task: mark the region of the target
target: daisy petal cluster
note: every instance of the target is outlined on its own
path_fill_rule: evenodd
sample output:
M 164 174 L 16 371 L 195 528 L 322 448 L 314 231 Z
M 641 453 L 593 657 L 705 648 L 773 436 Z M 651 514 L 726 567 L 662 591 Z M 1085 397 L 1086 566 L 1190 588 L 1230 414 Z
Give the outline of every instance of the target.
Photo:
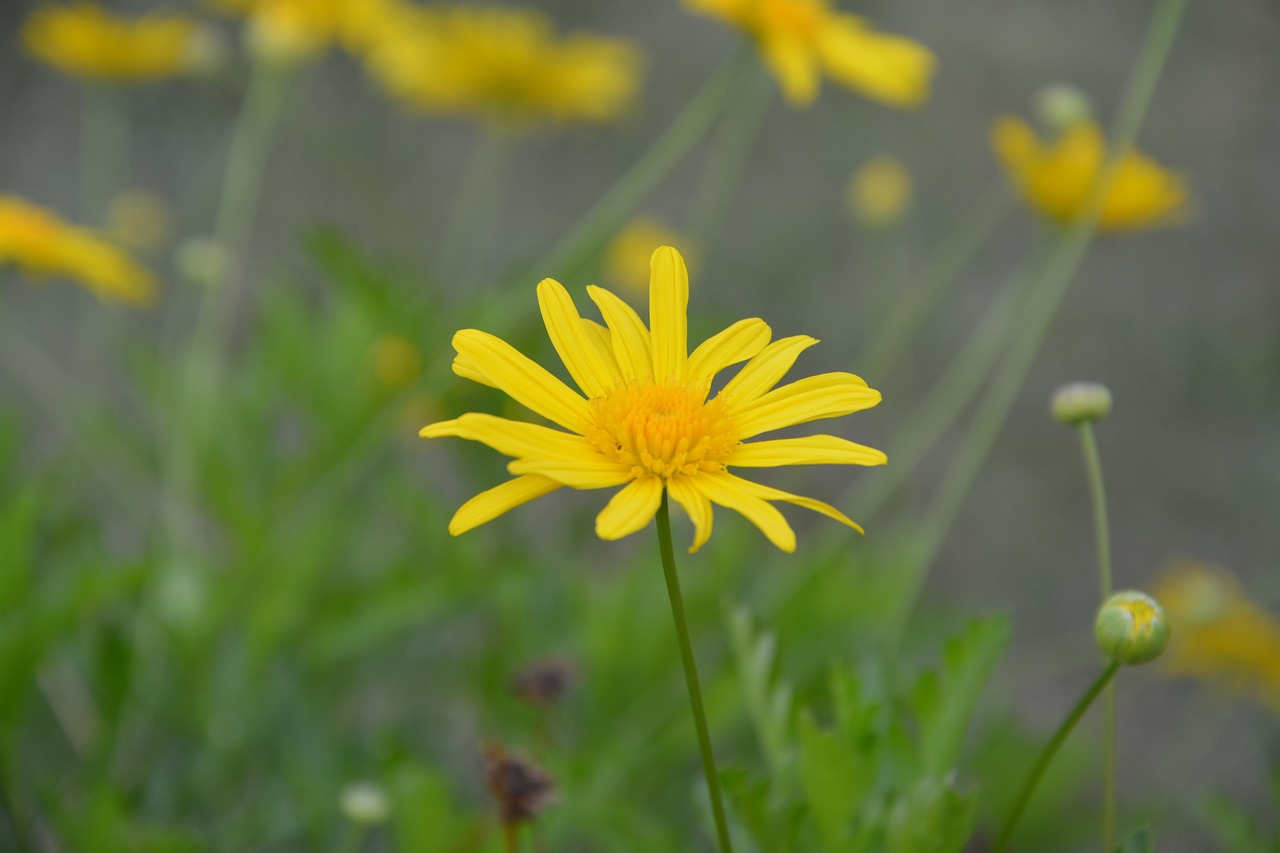
M 548 17 L 533 9 L 459 6 L 402 9 L 397 28 L 384 32 L 366 53 L 370 71 L 394 96 L 413 109 L 436 114 L 471 116 L 516 127 L 544 120 L 559 122 L 600 122 L 618 119 L 628 108 L 638 88 L 643 62 L 640 50 L 629 41 L 579 34 L 557 37 Z
M 746 32 L 753 39 L 790 104 L 806 107 L 816 99 L 823 74 L 844 86 L 894 106 L 908 107 L 920 104 L 927 98 L 935 60 L 929 49 L 909 38 L 875 31 L 864 19 L 831 8 L 830 0 L 684 0 L 691 10 L 716 18 Z
M 774 503 L 793 503 L 860 529 L 835 507 L 742 478 L 727 469 L 819 464 L 881 465 L 887 460 L 883 452 L 831 435 L 754 440 L 766 433 L 820 419 L 837 417 L 875 406 L 882 397 L 855 374 L 826 373 L 779 385 L 801 352 L 818 342 L 803 335 L 772 340 L 771 328 L 760 319 L 740 320 L 689 352 L 687 341 L 688 273 L 682 256 L 672 247 L 661 247 L 652 254 L 648 327 L 626 302 L 599 286 L 586 289 L 605 321 L 603 325 L 582 317 L 564 286 L 549 278 L 538 284 L 537 296 L 549 337 L 577 391 L 494 335 L 469 329 L 454 335 L 455 373 L 498 389 L 557 426 L 552 427 L 475 413 L 423 427 L 420 434 L 429 438 L 452 436 L 480 442 L 510 457 L 512 479 L 467 501 L 452 518 L 449 531 L 456 536 L 531 500 L 564 487 L 583 489 L 618 488 L 596 520 L 596 534 L 610 541 L 638 531 L 653 519 L 665 492 L 688 513 L 696 529 L 691 553 L 706 543 L 712 531 L 713 504 L 742 513 L 784 552 L 795 550 L 795 534 Z M 710 392 L 713 378 L 725 368 L 746 363 L 714 396 Z
M 401 0 L 215 0 L 215 4 L 224 11 L 244 16 L 248 23 L 248 43 L 255 54 L 284 62 L 298 62 L 316 58 L 338 43 L 356 51 L 363 48 L 385 30 L 395 29 L 401 13 L 408 5 Z
M 166 13 L 155 12 L 131 19 L 114 16 L 93 2 L 76 2 L 68 5 L 47 4 L 37 8 L 23 24 L 22 37 L 27 52 L 36 59 L 68 75 L 89 79 L 113 81 L 139 81 L 163 79 L 190 72 L 203 64 L 211 47 L 211 37 L 207 29 L 193 19 Z
M 1172 568 L 1161 580 L 1156 591 L 1164 604 L 1172 626 L 1172 641 L 1168 650 L 1166 669 L 1170 674 L 1204 679 L 1221 684 L 1238 693 L 1255 698 L 1264 704 L 1280 711 L 1280 619 L 1245 596 L 1237 579 L 1225 570 L 1183 561 Z
M 1069 223 L 1081 215 L 1103 173 L 1108 157 L 1104 135 L 1095 121 L 1086 117 L 1072 122 L 1051 142 L 1042 142 L 1024 120 L 1005 116 L 993 128 L 993 143 L 998 157 L 1023 200 L 1040 215 L 1059 223 Z M 1099 220 L 1099 229 L 1106 231 L 1134 230 L 1173 224 L 1185 210 L 1189 195 L 1184 178 L 1137 151 L 1126 152 L 1105 198 Z
M 0 265 L 13 264 L 34 277 L 59 276 L 74 280 L 99 296 L 142 304 L 150 302 L 154 296 L 155 282 L 152 276 L 119 248 L 86 229 L 68 224 L 49 212 L 13 196 L 0 196 Z

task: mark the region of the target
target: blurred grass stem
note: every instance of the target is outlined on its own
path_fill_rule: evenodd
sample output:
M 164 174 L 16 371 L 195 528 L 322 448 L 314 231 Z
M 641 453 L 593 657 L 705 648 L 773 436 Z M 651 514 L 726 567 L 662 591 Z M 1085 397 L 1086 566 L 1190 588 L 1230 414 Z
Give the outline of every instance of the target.
M 1132 149 L 1138 130 L 1150 104 L 1176 34 L 1187 0 L 1162 0 L 1156 8 L 1119 107 L 1110 137 L 1108 158 L 1081 216 L 1057 237 L 1019 320 L 1018 330 L 994 379 L 983 397 L 922 526 L 911 562 L 906 568 L 908 593 L 895 635 L 900 636 L 932 566 L 989 453 L 1019 393 L 1053 319 L 1080 266 L 1095 235 L 1104 202 L 1125 155 Z
M 437 257 L 434 266 L 438 280 L 446 284 L 454 277 L 464 278 L 468 275 L 484 275 L 485 271 L 474 269 L 475 251 L 486 244 L 487 231 L 491 231 L 495 214 L 500 208 L 507 181 L 508 170 L 516 145 L 516 137 L 499 127 L 482 124 L 477 128 L 477 136 L 465 157 L 454 194 L 449 216 L 436 249 Z M 460 281 L 445 287 L 446 292 L 459 292 Z M 479 256 L 487 257 L 489 253 L 482 251 Z
M 1100 456 L 1091 421 L 1085 420 L 1078 427 L 1089 485 L 1096 537 L 1101 603 L 1112 594 L 1112 565 L 1106 493 Z M 1116 828 L 1116 700 L 1114 684 L 1107 686 L 1104 704 L 1104 853 L 1109 853 L 1115 848 Z
M 686 683 L 721 853 L 732 853 L 732 849 L 705 712 L 701 689 L 689 633 L 681 589 L 675 563 L 670 524 L 668 495 L 664 489 L 656 520 L 661 558 L 679 645 Z
M 1006 849 L 1019 820 L 1031 797 L 1057 752 L 1096 698 L 1111 683 L 1121 664 L 1113 660 L 1080 699 L 1046 745 L 1019 793 L 1011 810 L 992 849 L 992 853 L 999 853 Z
M 80 149 L 80 165 L 81 215 L 86 225 L 101 226 L 113 195 L 127 185 L 130 179 L 130 122 L 127 93 L 118 87 L 101 83 L 91 83 L 82 87 L 82 103 Z

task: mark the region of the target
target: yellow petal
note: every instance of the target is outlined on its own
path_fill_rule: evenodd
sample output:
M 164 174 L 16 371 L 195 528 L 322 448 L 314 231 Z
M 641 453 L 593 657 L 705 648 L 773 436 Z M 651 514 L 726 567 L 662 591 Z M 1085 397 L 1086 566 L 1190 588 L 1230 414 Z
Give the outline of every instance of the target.
M 452 436 L 480 442 L 503 454 L 511 457 L 561 461 L 595 460 L 602 457 L 590 442 L 584 437 L 535 424 L 510 420 L 482 413 L 467 413 L 453 420 L 436 423 L 422 428 L 419 435 L 425 438 Z
M 862 528 L 833 506 L 818 500 L 797 495 L 727 474 L 734 481 L 733 486 L 748 494 L 766 501 L 785 501 L 812 510 L 845 524 L 860 533 L 864 532 Z
M 837 82 L 894 106 L 903 107 L 915 106 L 927 99 L 930 81 L 936 62 L 931 52 L 920 43 L 905 37 L 877 32 L 870 29 L 853 16 L 837 15 L 824 27 L 819 39 L 819 51 L 828 74 Z
M 455 356 L 452 366 L 453 372 L 459 376 L 490 387 L 498 387 L 481 372 L 469 358 L 459 354 Z
M 633 479 L 630 470 L 604 458 L 595 459 L 583 458 L 566 459 L 532 458 L 527 457 L 513 460 L 507 467 L 509 473 L 520 475 L 533 474 L 539 475 L 575 489 L 594 489 L 615 487 Z
M 611 332 L 612 346 L 619 368 L 625 378 L 642 380 L 652 376 L 653 366 L 650 333 L 632 307 L 608 290 L 595 286 L 588 286 L 586 291 L 599 308 Z
M 479 494 L 462 505 L 455 514 L 449 524 L 450 535 L 457 536 L 493 519 L 509 510 L 560 488 L 560 484 L 538 476 L 523 476 L 509 481 Z
M 744 480 L 725 473 L 700 473 L 689 481 L 712 502 L 741 513 L 760 529 L 775 546 L 787 553 L 794 552 L 796 545 L 795 533 L 780 512 L 775 507 L 742 487 Z
M 615 384 L 619 383 L 624 380 L 613 352 L 611 334 L 608 328 L 594 321 L 583 318 L 582 323 L 588 337 L 602 361 L 606 364 Z
M 548 278 L 543 280 L 536 289 L 542 316 L 552 343 L 572 378 L 589 398 L 604 396 L 619 380 L 600 357 L 569 294 L 560 283 Z
M 734 411 L 739 437 L 744 439 L 766 432 L 819 419 L 842 416 L 874 406 L 882 400 L 879 392 L 869 388 L 861 378 L 849 373 L 829 373 L 805 378 L 773 390 L 746 407 Z
M 695 553 L 709 538 L 712 532 L 713 520 L 713 508 L 708 498 L 694 487 L 688 478 L 676 477 L 667 481 L 667 487 L 670 497 L 683 508 L 693 522 L 695 530 L 694 540 L 689 549 L 689 553 Z
M 819 90 L 820 74 L 817 58 L 812 48 L 802 40 L 791 38 L 773 38 L 762 43 L 760 48 L 767 65 L 777 80 L 784 96 L 791 105 L 799 107 L 808 106 L 815 100 Z
M 616 540 L 638 531 L 654 518 L 660 504 L 663 487 L 662 480 L 656 477 L 646 477 L 632 482 L 614 495 L 596 519 L 596 532 L 599 537 L 606 540 Z
M 722 461 L 730 467 L 772 467 L 814 464 L 849 464 L 873 466 L 886 464 L 888 458 L 882 451 L 830 435 L 816 435 L 807 437 L 770 440 L 741 444 Z
M 754 357 L 769 344 L 771 329 L 763 320 L 753 318 L 740 321 L 705 341 L 689 356 L 688 375 L 691 380 L 698 381 L 709 379 L 726 367 Z
M 546 370 L 501 339 L 484 332 L 469 329 L 460 331 L 453 337 L 453 345 L 458 354 L 467 359 L 480 375 L 487 377 L 492 385 L 531 410 L 571 430 L 583 433 L 592 419 L 587 401 Z
M 1121 163 L 1105 202 L 1101 215 L 1100 226 L 1106 230 L 1137 229 L 1176 222 L 1176 215 L 1186 204 L 1189 196 L 1184 177 L 1163 168 L 1153 160 L 1137 152 L 1130 152 Z
M 685 378 L 688 358 L 687 337 L 688 272 L 683 258 L 673 247 L 663 246 L 654 251 L 651 260 L 650 300 L 651 335 L 655 378 L 659 381 Z
M 794 336 L 777 340 L 770 344 L 754 357 L 726 384 L 719 394 L 736 407 L 744 407 L 769 391 L 790 369 L 802 351 L 818 343 L 817 339 L 807 336 Z

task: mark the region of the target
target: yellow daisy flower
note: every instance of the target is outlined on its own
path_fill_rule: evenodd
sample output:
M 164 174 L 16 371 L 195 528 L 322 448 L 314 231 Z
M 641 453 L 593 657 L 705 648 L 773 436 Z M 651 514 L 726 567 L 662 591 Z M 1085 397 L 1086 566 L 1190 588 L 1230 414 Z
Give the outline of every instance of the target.
M 98 4 L 80 1 L 67 5 L 47 5 L 37 8 L 27 19 L 22 28 L 22 37 L 28 53 L 40 61 L 72 76 L 102 80 L 127 81 L 155 80 L 184 74 L 200 66 L 211 48 L 211 34 L 195 20 L 166 13 L 154 12 L 132 20 L 111 16 Z
M 15 197 L 0 195 L 0 264 L 14 264 L 33 276 L 62 276 L 75 280 L 100 296 L 138 303 L 149 303 L 154 296 L 155 282 L 151 275 L 132 260 L 125 252 L 86 229 L 67 224 L 49 212 Z
M 628 108 L 639 85 L 643 54 L 629 41 L 577 34 L 557 39 L 548 17 L 533 9 L 456 7 L 418 9 L 402 17 L 400 27 L 375 42 L 366 54 L 370 71 L 391 93 L 413 108 L 432 113 L 472 116 L 509 125 L 524 125 L 538 120 L 600 122 L 618 119 Z
M 920 105 L 927 97 L 935 60 L 929 49 L 909 38 L 876 32 L 864 19 L 832 9 L 829 0 L 685 0 L 687 6 L 695 11 L 719 19 L 746 32 L 753 39 L 790 104 L 806 107 L 816 99 L 823 73 L 838 83 L 899 108 Z
M 363 48 L 384 30 L 394 30 L 398 24 L 399 16 L 407 6 L 399 0 L 214 0 L 222 10 L 244 15 L 248 21 L 249 44 L 254 53 L 279 61 L 294 62 L 316 58 L 338 41 L 353 49 Z
M 1011 180 L 1029 206 L 1048 219 L 1061 223 L 1070 222 L 1081 214 L 1099 179 L 1107 160 L 1106 144 L 1101 130 L 1092 119 L 1084 118 L 1071 123 L 1052 143 L 1043 144 L 1023 120 L 1005 116 L 994 125 L 993 141 L 996 152 Z M 1131 151 L 1124 155 L 1115 178 L 1104 202 L 1099 222 L 1099 229 L 1110 231 L 1142 229 L 1175 223 L 1185 210 L 1189 194 L 1182 176 L 1164 169 L 1157 163 L 1139 152 Z
M 1245 597 L 1237 580 L 1224 570 L 1183 561 L 1175 566 L 1160 580 L 1155 593 L 1164 604 L 1172 626 L 1172 640 L 1166 656 L 1166 669 L 1171 675 L 1201 678 L 1221 683 L 1280 711 L 1280 621 L 1271 613 Z
M 689 352 L 687 344 L 688 273 L 682 256 L 672 247 L 661 247 L 652 254 L 649 302 L 650 327 L 620 298 L 599 286 L 586 288 L 605 320 L 605 326 L 581 317 L 563 285 L 545 278 L 536 291 L 550 339 L 581 394 L 499 338 L 477 330 L 463 330 L 454 335 L 454 373 L 500 390 L 561 429 L 475 413 L 423 427 L 422 437 L 453 436 L 478 441 L 514 459 L 507 466 L 514 478 L 467 501 L 450 521 L 449 531 L 456 536 L 531 500 L 563 487 L 590 489 L 620 487 L 596 519 L 596 533 L 609 541 L 638 531 L 653 519 L 665 492 L 690 515 L 696 531 L 690 552 L 696 551 L 712 534 L 712 504 L 741 512 L 784 552 L 795 550 L 795 533 L 771 501 L 789 502 L 821 513 L 859 530 L 858 526 L 831 505 L 740 478 L 726 469 L 815 464 L 881 465 L 887 460 L 883 452 L 830 435 L 748 441 L 762 434 L 819 419 L 842 416 L 877 405 L 882 396 L 853 373 L 827 373 L 776 386 L 802 351 L 818 342 L 803 335 L 770 341 L 771 329 L 760 319 L 741 320 Z M 714 396 L 708 396 L 714 376 L 726 367 L 747 362 Z

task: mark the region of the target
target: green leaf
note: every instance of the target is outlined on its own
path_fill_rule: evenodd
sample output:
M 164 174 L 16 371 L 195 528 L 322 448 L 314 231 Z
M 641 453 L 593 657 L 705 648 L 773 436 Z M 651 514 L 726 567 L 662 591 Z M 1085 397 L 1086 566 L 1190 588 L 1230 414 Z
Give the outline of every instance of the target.
M 735 607 L 730 614 L 730 635 L 735 656 L 742 681 L 748 710 L 768 766 L 775 779 L 782 781 L 791 759 L 790 736 L 790 722 L 793 715 L 793 699 L 790 684 L 775 682 L 776 650 L 776 636 L 771 633 L 754 634 L 750 612 L 744 607 Z
M 842 731 L 825 731 L 819 728 L 806 708 L 797 717 L 797 731 L 800 748 L 798 767 L 801 783 L 823 847 L 832 851 L 844 849 L 851 825 L 874 781 L 875 766 L 859 748 L 857 740 L 848 737 Z
M 926 672 L 918 681 L 912 697 L 912 703 L 920 730 L 920 750 L 923 774 L 928 777 L 940 776 L 952 768 L 957 761 L 964 735 L 975 706 L 994 667 L 1005 649 L 1010 631 L 1009 621 L 1002 616 L 972 621 L 959 636 L 947 642 L 940 672 Z
M 1129 835 L 1116 849 L 1117 853 L 1154 853 L 1155 849 L 1154 835 L 1151 827 L 1144 827 Z

